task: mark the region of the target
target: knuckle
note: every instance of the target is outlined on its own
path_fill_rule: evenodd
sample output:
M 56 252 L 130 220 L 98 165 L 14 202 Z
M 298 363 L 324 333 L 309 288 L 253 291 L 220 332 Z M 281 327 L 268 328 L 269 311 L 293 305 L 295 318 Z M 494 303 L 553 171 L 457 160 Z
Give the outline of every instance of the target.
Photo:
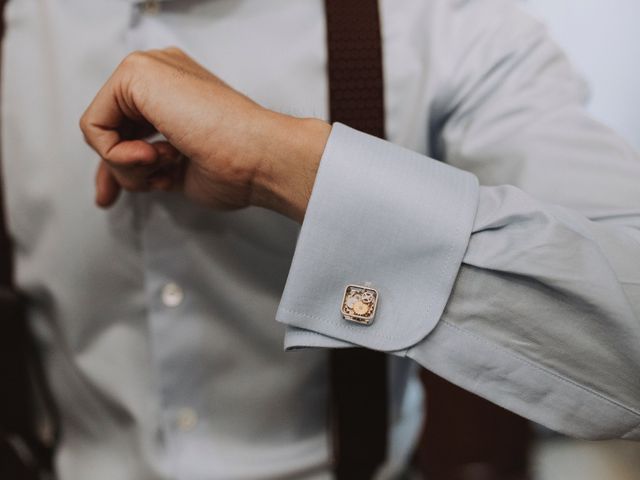
M 130 53 L 123 59 L 121 63 L 121 67 L 126 68 L 137 68 L 141 64 L 145 63 L 147 61 L 148 57 L 147 53 L 137 50 L 139 51 L 134 51 Z
M 167 54 L 175 56 L 179 56 L 182 57 L 186 55 L 184 51 L 181 49 L 175 46 L 171 46 L 169 47 L 168 47 L 164 50 Z
M 85 113 L 80 117 L 79 122 L 79 127 L 85 136 L 85 140 L 86 139 L 86 135 L 89 127 L 89 122 L 88 118 L 87 113 Z
M 91 129 L 91 122 L 89 112 L 89 110 L 87 110 L 81 116 L 79 122 L 78 120 L 78 125 L 80 128 L 86 139 L 90 129 Z
M 80 119 L 79 124 L 80 130 L 82 134 L 83 139 L 86 144 L 95 149 L 94 135 L 92 135 L 91 128 L 91 123 L 86 115 Z

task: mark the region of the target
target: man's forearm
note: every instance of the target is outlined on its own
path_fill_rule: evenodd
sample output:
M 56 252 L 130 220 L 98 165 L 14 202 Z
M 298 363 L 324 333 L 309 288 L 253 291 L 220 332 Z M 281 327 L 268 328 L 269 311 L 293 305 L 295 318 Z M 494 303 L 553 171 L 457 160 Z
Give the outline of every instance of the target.
M 178 49 L 169 49 L 134 53 L 126 57 L 96 96 L 81 119 L 80 125 L 86 140 L 102 158 L 97 177 L 97 204 L 107 208 L 116 200 L 120 188 L 131 191 L 180 190 L 189 199 L 215 209 L 237 209 L 256 204 L 276 211 L 302 222 L 320 159 L 331 128 L 326 122 L 314 119 L 300 119 L 267 110 L 227 85 Z M 167 141 L 150 143 L 147 136 L 155 132 L 161 133 Z M 137 135 L 122 135 L 123 130 Z
M 276 211 L 299 222 L 303 220 L 321 157 L 332 127 L 324 121 L 313 119 L 300 119 L 284 115 L 274 114 L 274 126 L 270 132 L 270 140 L 266 143 L 269 149 L 258 169 L 253 182 L 251 204 Z

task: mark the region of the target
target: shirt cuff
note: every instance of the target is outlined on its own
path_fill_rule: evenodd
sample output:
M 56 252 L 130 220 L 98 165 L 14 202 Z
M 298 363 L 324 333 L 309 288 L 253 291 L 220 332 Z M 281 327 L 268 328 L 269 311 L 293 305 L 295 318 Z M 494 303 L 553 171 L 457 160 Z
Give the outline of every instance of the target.
M 478 183 L 475 176 L 396 145 L 335 123 L 322 158 L 276 318 L 289 326 L 286 341 L 287 349 L 323 346 L 327 347 L 352 345 L 389 352 L 407 349 L 421 340 L 437 325 L 448 299 L 470 237 L 478 201 Z M 363 285 L 368 282 L 379 292 L 374 322 L 367 326 L 347 321 L 342 317 L 341 308 L 345 287 L 350 284 Z
M 328 348 L 332 349 L 356 347 L 356 345 L 310 331 L 290 326 L 287 326 L 285 334 L 284 347 L 286 351 L 290 351 L 308 348 Z

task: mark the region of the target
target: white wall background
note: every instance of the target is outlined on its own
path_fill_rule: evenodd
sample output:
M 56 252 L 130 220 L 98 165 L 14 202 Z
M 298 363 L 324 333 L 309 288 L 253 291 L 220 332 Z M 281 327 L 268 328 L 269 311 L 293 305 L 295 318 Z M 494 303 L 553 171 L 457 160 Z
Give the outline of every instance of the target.
M 590 106 L 592 113 L 628 139 L 640 151 L 640 0 L 521 0 L 525 7 L 535 15 L 546 22 L 554 38 L 565 48 L 577 69 L 587 80 L 590 86 L 592 95 Z

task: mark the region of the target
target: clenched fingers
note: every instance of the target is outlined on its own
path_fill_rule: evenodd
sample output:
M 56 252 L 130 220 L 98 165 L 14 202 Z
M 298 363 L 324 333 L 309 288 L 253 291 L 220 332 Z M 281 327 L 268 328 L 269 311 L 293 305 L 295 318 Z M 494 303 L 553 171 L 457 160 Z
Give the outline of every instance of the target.
M 96 180 L 96 203 L 102 207 L 109 207 L 115 202 L 121 189 L 133 192 L 143 192 L 153 190 L 175 190 L 181 187 L 184 160 L 179 151 L 166 141 L 151 143 L 141 140 L 119 142 L 109 153 L 109 158 L 103 158 L 99 165 Z

